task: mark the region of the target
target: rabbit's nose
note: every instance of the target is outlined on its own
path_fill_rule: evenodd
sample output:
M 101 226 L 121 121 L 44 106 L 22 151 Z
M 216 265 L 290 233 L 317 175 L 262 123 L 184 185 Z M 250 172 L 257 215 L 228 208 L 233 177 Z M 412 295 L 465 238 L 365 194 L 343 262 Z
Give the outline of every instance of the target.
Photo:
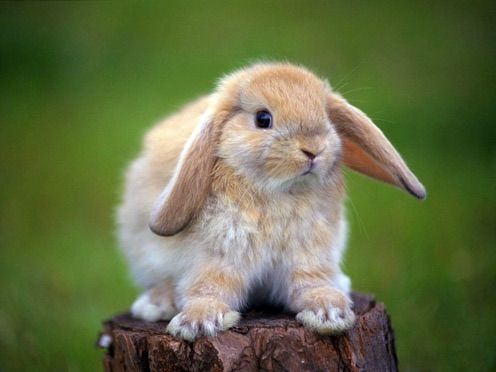
M 302 154 L 304 154 L 311 160 L 315 159 L 323 150 L 315 151 L 310 151 L 306 149 L 302 148 L 299 149 L 304 153 Z
M 311 160 L 313 160 L 316 156 L 317 155 L 312 152 L 302 149 L 300 150 Z

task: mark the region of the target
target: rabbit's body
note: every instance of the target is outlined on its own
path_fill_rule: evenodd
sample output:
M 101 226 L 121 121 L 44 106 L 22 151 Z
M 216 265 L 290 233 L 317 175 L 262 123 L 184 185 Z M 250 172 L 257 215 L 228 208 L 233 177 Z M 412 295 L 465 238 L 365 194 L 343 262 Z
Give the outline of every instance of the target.
M 350 282 L 340 269 L 347 233 L 343 203 L 345 192 L 339 163 L 342 149 L 341 139 L 328 123 L 326 100 L 319 101 L 320 95 L 325 96 L 326 86 L 306 70 L 289 65 L 258 66 L 262 74 L 269 73 L 259 90 L 272 93 L 262 106 L 271 106 L 281 123 L 276 131 L 263 134 L 251 124 L 250 104 L 258 115 L 261 105 L 247 94 L 236 103 L 231 98 L 240 82 L 254 85 L 243 70 L 226 80 L 217 94 L 199 99 L 151 130 L 146 137 L 144 153 L 132 164 L 127 174 L 125 198 L 119 212 L 121 243 L 136 282 L 146 290 L 132 306 L 133 315 L 147 320 L 172 319 L 167 330 L 190 341 L 200 334 L 212 335 L 235 324 L 242 309 L 250 302 L 269 302 L 282 305 L 298 314 L 298 321 L 322 333 L 335 333 L 349 328 L 354 320 L 349 297 Z M 201 141 L 203 137 L 214 138 L 215 146 L 209 147 Z M 217 129 L 215 115 L 221 116 L 224 130 Z M 175 196 L 182 193 L 182 198 L 172 208 Z M 208 179 L 208 188 L 204 188 L 203 171 Z M 185 221 L 176 226 L 169 221 Z M 282 122 L 293 121 L 285 128 Z
M 208 97 L 199 100 L 185 107 L 177 114 L 156 125 L 146 136 L 142 155 L 131 164 L 126 176 L 126 186 L 124 200 L 118 212 L 118 216 L 120 228 L 119 233 L 122 248 L 131 265 L 132 274 L 137 284 L 144 288 L 150 288 L 165 278 L 174 277 L 183 270 L 181 264 L 188 266 L 194 257 L 185 260 L 178 259 L 177 255 L 184 255 L 188 246 L 182 234 L 165 239 L 151 232 L 149 226 L 149 219 L 153 208 L 156 201 L 173 174 L 181 152 L 208 104 Z M 195 256 L 199 252 L 190 252 Z

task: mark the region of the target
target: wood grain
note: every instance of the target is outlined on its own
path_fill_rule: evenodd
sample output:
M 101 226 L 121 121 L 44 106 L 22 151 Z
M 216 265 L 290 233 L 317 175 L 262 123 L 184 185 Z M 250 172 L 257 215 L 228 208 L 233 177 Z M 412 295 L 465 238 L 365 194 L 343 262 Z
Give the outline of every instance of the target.
M 270 313 L 266 311 L 252 311 L 246 314 L 237 326 L 213 338 L 201 337 L 193 343 L 179 340 L 165 333 L 167 322 L 148 323 L 134 319 L 128 314 L 118 315 L 104 323 L 104 329 L 100 336 L 100 346 L 106 349 L 103 362 L 106 371 L 397 371 L 397 361 L 393 330 L 384 305 L 376 302 L 373 296 L 353 293 L 354 310 L 357 315 L 357 321 L 353 329 L 339 336 L 321 336 L 304 328 L 294 320 L 294 314 Z

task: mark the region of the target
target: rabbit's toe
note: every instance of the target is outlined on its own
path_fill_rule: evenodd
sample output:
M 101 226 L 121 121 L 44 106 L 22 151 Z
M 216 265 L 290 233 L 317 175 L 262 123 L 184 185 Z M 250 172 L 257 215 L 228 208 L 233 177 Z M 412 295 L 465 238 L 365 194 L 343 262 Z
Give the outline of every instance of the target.
M 221 302 L 216 300 L 206 299 L 200 299 L 191 302 L 185 306 L 185 309 L 171 320 L 166 331 L 172 335 L 192 342 L 198 337 L 203 335 L 210 336 L 214 336 L 220 331 L 227 330 L 236 324 L 239 321 L 240 313 L 230 310 L 228 306 Z
M 302 297 L 304 304 L 301 310 L 296 317 L 297 321 L 310 329 L 322 334 L 338 334 L 352 328 L 355 321 L 355 315 L 351 308 L 352 304 L 351 299 L 342 292 L 332 287 L 318 287 L 307 290 Z
M 355 315 L 349 306 L 343 309 L 336 307 L 331 307 L 327 308 L 323 308 L 316 310 L 303 310 L 296 315 L 296 320 L 306 327 L 321 334 L 339 334 L 353 327 L 355 320 Z

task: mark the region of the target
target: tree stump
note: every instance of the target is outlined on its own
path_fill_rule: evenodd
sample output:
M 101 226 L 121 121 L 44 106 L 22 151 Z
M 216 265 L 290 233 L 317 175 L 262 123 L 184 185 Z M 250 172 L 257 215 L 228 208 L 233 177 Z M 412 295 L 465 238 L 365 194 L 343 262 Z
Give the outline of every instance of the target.
M 253 311 L 247 313 L 236 327 L 221 333 L 215 338 L 201 337 L 193 343 L 179 340 L 165 333 L 167 322 L 149 323 L 134 319 L 128 314 L 118 315 L 104 323 L 104 329 L 100 336 L 99 346 L 106 349 L 103 362 L 106 371 L 312 371 L 397 371 L 397 358 L 395 349 L 394 336 L 389 317 L 382 303 L 377 303 L 371 295 L 353 293 L 354 310 L 358 318 L 353 329 L 339 336 L 321 336 L 306 329 L 296 322 L 293 314 L 275 314 Z

